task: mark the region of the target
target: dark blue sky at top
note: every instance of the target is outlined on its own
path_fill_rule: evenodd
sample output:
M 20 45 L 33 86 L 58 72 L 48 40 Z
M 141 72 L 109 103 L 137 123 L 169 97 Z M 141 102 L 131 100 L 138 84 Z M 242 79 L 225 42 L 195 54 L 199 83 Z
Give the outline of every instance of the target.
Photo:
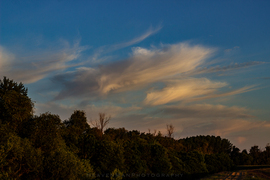
M 268 32 L 270 27 L 269 14 L 269 1 L 235 1 L 99 1 L 82 1 L 78 4 L 73 1 L 2 1 L 1 6 L 1 44 L 11 46 L 19 39 L 27 38 L 29 48 L 34 48 L 30 37 L 42 35 L 49 41 L 53 41 L 60 38 L 66 39 L 72 42 L 77 36 L 81 37 L 81 44 L 96 47 L 123 42 L 137 36 L 139 32 L 145 32 L 149 26 L 155 27 L 159 25 L 163 26 L 162 31 L 140 43 L 141 46 L 149 46 L 150 43 L 156 44 L 160 42 L 165 43 L 175 43 L 187 40 L 195 40 L 211 46 L 217 46 L 223 48 L 231 48 L 235 46 L 240 46 L 244 51 L 248 52 L 252 49 L 256 48 L 256 51 L 265 53 L 269 47 L 270 36 Z

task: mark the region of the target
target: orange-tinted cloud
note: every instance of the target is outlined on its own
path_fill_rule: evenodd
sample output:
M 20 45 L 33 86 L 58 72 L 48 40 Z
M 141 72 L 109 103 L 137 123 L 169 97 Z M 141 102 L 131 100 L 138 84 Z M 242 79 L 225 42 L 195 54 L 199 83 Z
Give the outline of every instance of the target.
M 187 100 L 194 98 L 194 97 L 205 96 L 213 94 L 220 88 L 225 86 L 228 84 L 221 82 L 213 82 L 208 79 L 204 78 L 197 79 L 195 78 L 186 78 L 188 79 L 177 80 L 173 80 L 166 82 L 168 83 L 166 87 L 160 90 L 158 90 L 147 93 L 147 96 L 144 102 L 146 104 L 155 105 L 159 105 L 168 103 L 173 102 Z
M 78 68 L 77 71 L 64 73 L 55 77 L 54 80 L 65 85 L 65 89 L 59 94 L 58 99 L 64 98 L 68 96 L 75 96 L 82 95 L 85 89 L 87 89 L 89 94 L 94 92 L 100 95 L 104 95 L 115 92 L 120 92 L 137 89 L 149 84 L 163 80 L 179 74 L 193 70 L 204 62 L 212 54 L 213 50 L 211 49 L 200 46 L 190 46 L 182 42 L 181 44 L 169 45 L 159 49 L 151 49 L 151 50 L 138 47 L 133 49 L 133 54 L 128 60 L 113 63 L 99 68 Z M 71 80 L 67 81 L 65 80 L 71 77 Z M 85 78 L 85 82 L 81 80 Z

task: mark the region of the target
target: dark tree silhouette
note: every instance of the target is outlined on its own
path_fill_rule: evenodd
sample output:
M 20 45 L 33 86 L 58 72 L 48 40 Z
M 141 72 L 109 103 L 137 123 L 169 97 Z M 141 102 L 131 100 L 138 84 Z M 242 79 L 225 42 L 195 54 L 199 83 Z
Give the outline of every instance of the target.
M 6 124 L 16 132 L 20 131 L 22 127 L 24 122 L 28 120 L 33 114 L 33 109 L 34 105 L 30 98 L 27 95 L 27 90 L 22 83 L 18 83 L 5 77 L 4 76 L 3 80 L 0 80 L 0 110 L 1 108 L 0 115 L 0 124 Z
M 253 165 L 259 165 L 260 163 L 260 157 L 261 151 L 257 145 L 255 145 L 251 147 L 250 151 L 249 155 L 250 154 L 253 159 Z

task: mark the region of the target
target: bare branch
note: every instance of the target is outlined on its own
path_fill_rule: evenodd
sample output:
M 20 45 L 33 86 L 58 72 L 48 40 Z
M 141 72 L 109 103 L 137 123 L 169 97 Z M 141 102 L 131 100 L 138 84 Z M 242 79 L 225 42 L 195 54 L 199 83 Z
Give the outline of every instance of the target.
M 99 118 L 100 116 L 99 121 L 99 127 L 102 133 L 103 133 L 105 127 L 109 122 L 111 118 L 111 116 L 107 117 L 106 118 L 105 113 L 99 113 Z
M 92 126 L 97 128 L 100 129 L 100 126 L 97 120 L 93 121 L 90 121 L 90 122 Z
M 172 135 L 174 132 L 174 126 L 172 124 L 168 125 L 167 123 L 167 131 L 168 137 L 172 137 Z

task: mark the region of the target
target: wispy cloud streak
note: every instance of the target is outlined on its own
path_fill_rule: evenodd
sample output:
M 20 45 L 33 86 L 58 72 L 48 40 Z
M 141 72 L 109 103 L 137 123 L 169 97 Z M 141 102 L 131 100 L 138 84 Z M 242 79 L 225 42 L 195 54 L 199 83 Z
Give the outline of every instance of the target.
M 237 63 L 232 64 L 227 66 L 219 67 L 219 66 L 207 68 L 207 67 L 202 68 L 198 68 L 195 70 L 191 72 L 188 73 L 194 75 L 196 74 L 211 73 L 217 72 L 221 72 L 233 70 L 242 68 L 246 68 L 252 66 L 264 64 L 266 62 L 256 61 L 250 61 L 252 62 Z
M 72 47 L 66 47 L 62 49 L 55 51 L 47 51 L 43 52 L 39 55 L 33 56 L 22 57 L 18 55 L 9 54 L 1 48 L 1 52 L 0 61 L 2 65 L 0 67 L 0 76 L 7 76 L 17 81 L 21 81 L 27 84 L 36 82 L 55 72 L 60 70 L 64 70 L 70 67 L 77 66 L 80 64 L 67 64 L 70 62 L 77 59 L 80 55 L 82 51 L 88 48 L 79 46 L 79 43 L 77 43 Z
M 64 85 L 65 89 L 60 93 L 57 99 L 61 99 L 70 96 L 84 95 L 83 94 L 85 88 L 89 94 L 95 92 L 101 95 L 105 95 L 114 92 L 121 92 L 144 86 L 158 81 L 163 80 L 178 74 L 193 70 L 200 65 L 212 54 L 213 50 L 211 49 L 200 46 L 190 46 L 184 43 L 179 44 L 164 46 L 160 49 L 154 49 L 150 50 L 138 47 L 133 49 L 133 54 L 128 60 L 113 63 L 99 68 L 78 68 L 75 72 L 70 72 L 55 76 L 54 80 L 59 83 Z M 72 77 L 70 81 L 66 81 L 67 77 Z
M 91 58 L 92 63 L 99 63 L 105 59 L 100 56 L 104 55 L 103 56 L 108 53 L 134 45 L 141 42 L 152 35 L 156 33 L 162 29 L 162 26 L 160 25 L 155 28 L 154 29 L 151 25 L 150 27 L 147 31 L 138 37 L 135 38 L 129 41 L 121 43 L 111 45 L 103 46 L 99 48 L 96 49 L 94 55 L 89 58 L 90 60 Z
M 204 96 L 212 94 L 218 89 L 227 85 L 226 83 L 218 82 L 213 82 L 205 78 L 195 79 L 197 78 L 186 78 L 188 79 L 176 80 L 172 80 L 167 82 L 167 86 L 165 88 L 147 93 L 147 97 L 144 101 L 145 104 L 154 105 L 158 105 L 179 101 L 188 100 L 192 98 L 200 96 Z
M 188 100 L 189 102 L 194 101 L 199 101 L 207 99 L 216 98 L 221 97 L 230 96 L 243 93 L 251 91 L 258 89 L 260 89 L 255 85 L 249 85 L 251 86 L 246 86 L 242 88 L 237 89 L 232 91 L 226 92 L 225 93 L 213 94 L 206 96 L 202 97 L 194 98 Z
M 154 28 L 151 25 L 150 27 L 145 33 L 140 36 L 133 39 L 127 42 L 122 43 L 113 45 L 109 47 L 107 51 L 109 51 L 107 52 L 113 51 L 127 47 L 138 43 L 144 40 L 150 36 L 158 32 L 162 27 L 160 24 L 158 27 Z

